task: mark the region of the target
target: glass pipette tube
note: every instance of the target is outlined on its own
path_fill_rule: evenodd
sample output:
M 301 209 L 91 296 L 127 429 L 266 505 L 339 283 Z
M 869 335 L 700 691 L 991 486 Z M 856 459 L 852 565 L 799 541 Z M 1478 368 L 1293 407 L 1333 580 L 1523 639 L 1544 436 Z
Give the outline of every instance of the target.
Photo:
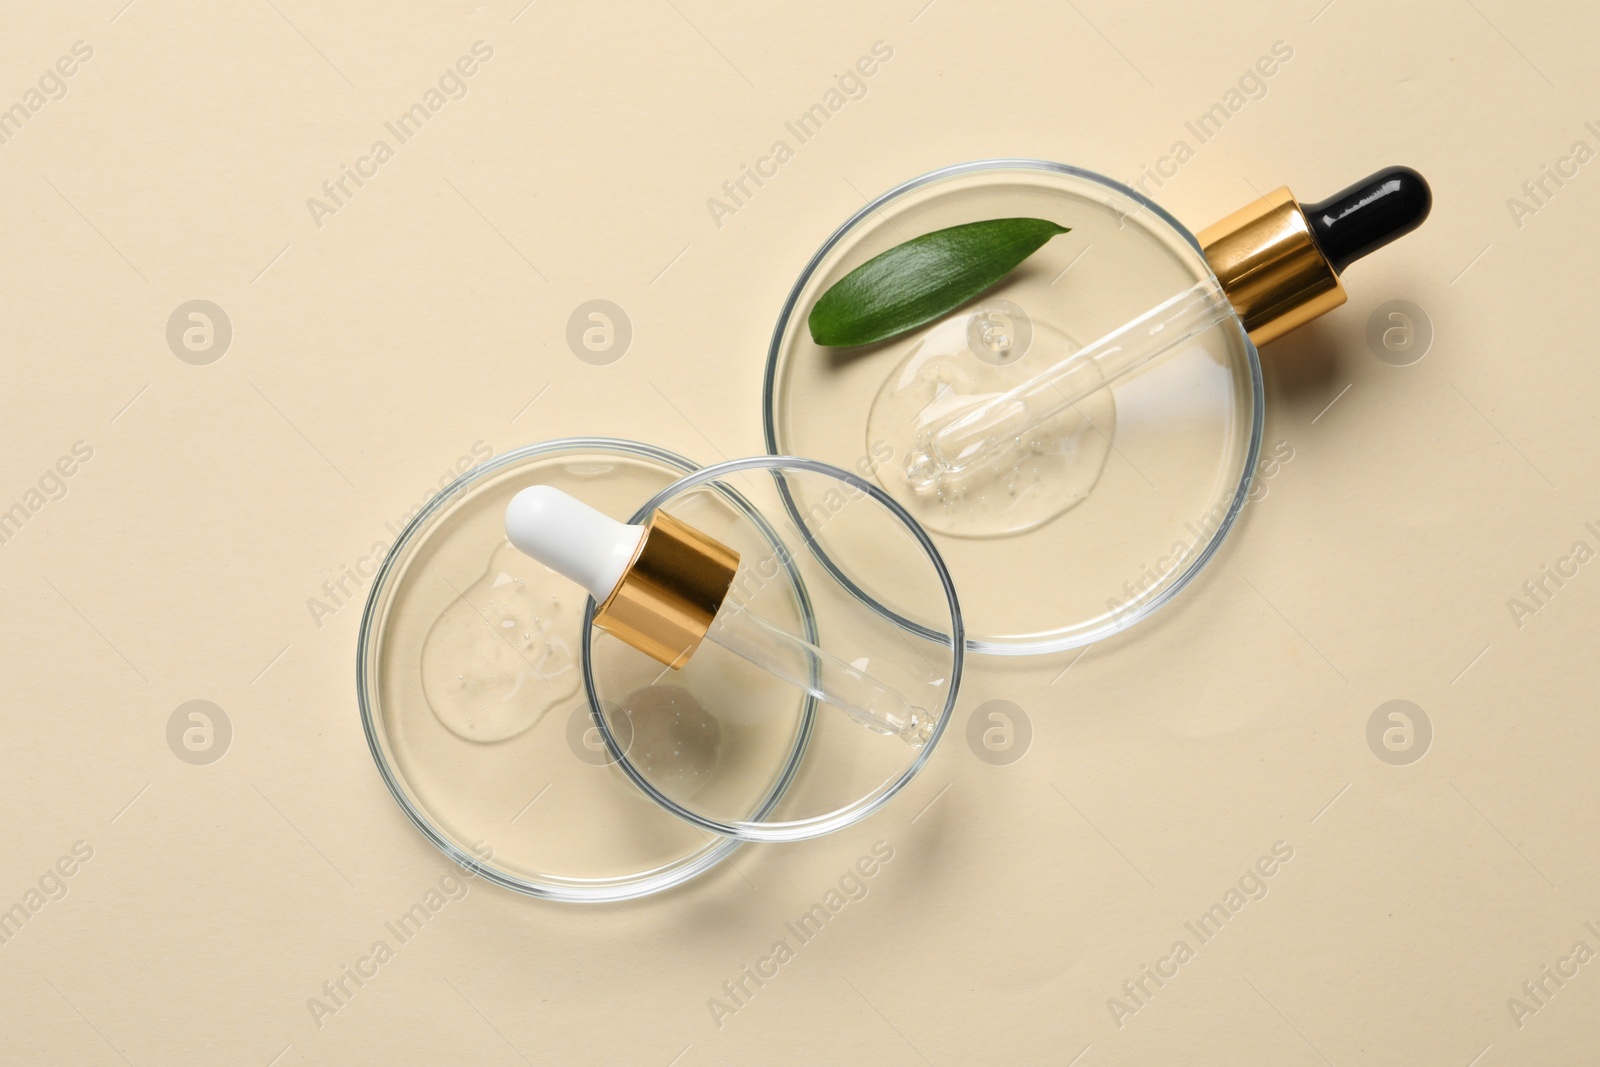
M 913 488 L 924 493 L 938 490 L 945 479 L 970 474 L 1005 461 L 1033 430 L 1097 391 L 1106 388 L 1237 314 L 1216 279 L 1209 276 L 1007 391 L 948 417 L 928 431 L 923 447 L 908 453 L 904 471 Z
M 748 610 L 731 597 L 724 603 L 704 637 L 825 703 L 839 709 L 857 723 L 881 734 L 899 737 L 916 748 L 922 748 L 930 737 L 934 719 L 927 711 L 910 703 L 903 695 L 859 669 Z
M 1320 202 L 1301 205 L 1286 188 L 1279 188 L 1201 232 L 1197 239 L 1214 273 L 1008 391 L 940 420 L 905 460 L 905 474 L 915 490 L 926 493 L 950 488 L 1003 460 L 1028 439 L 1028 433 L 1096 391 L 1108 387 L 1212 327 L 1236 316 L 1255 344 L 1261 345 L 1345 302 L 1339 276 L 1349 264 L 1418 227 L 1431 210 L 1431 192 L 1421 175 L 1407 167 L 1388 167 Z

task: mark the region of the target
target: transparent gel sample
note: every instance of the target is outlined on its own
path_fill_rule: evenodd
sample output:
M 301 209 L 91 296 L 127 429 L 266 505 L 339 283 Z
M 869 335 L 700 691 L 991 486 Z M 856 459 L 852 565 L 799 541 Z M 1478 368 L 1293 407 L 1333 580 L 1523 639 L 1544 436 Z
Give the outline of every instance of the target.
M 438 847 L 500 884 L 540 897 L 584 901 L 621 900 L 668 888 L 712 868 L 738 844 L 706 833 L 649 799 L 619 768 L 601 740 L 582 683 L 581 647 L 586 594 L 505 543 L 505 506 L 518 490 L 534 482 L 555 485 L 621 521 L 646 500 L 696 467 L 680 457 L 633 441 L 574 439 L 529 446 L 491 459 L 433 501 L 404 533 L 378 576 L 362 621 L 357 690 L 367 737 L 383 779 L 408 817 Z M 660 666 L 613 689 L 608 708 L 628 704 L 630 748 L 645 754 L 663 788 L 680 797 L 728 791 L 730 774 L 737 773 L 742 817 L 771 802 L 775 767 L 785 767 L 793 755 L 805 696 L 776 681 L 751 714 L 760 721 L 737 729 L 705 712 L 722 701 L 721 694 L 661 673 Z M 786 624 L 801 625 L 793 599 L 774 587 L 770 609 Z M 756 781 L 739 771 L 753 751 L 763 759 Z
M 1048 418 L 1027 426 L 1004 411 L 986 429 L 1001 445 L 997 460 L 974 463 L 959 471 L 947 472 L 931 461 L 934 433 L 975 406 L 994 400 L 1077 351 L 1078 344 L 1058 327 L 1005 300 L 981 302 L 974 308 L 953 314 L 922 333 L 888 374 L 871 407 L 867 425 L 867 454 L 886 458 L 874 466 L 877 480 L 928 529 L 961 537 L 996 537 L 1031 529 L 1053 519 L 1088 497 L 1104 469 L 1115 433 L 1115 399 L 1111 390 L 1100 389 Z M 1088 389 L 1104 383 L 1094 365 L 1086 364 L 1078 375 Z
M 1107 382 L 1056 412 L 1049 391 L 1032 390 L 990 408 L 960 433 L 947 432 L 951 422 L 1014 389 L 1069 351 L 1084 351 L 1182 294 L 1202 294 L 1214 276 L 1190 233 L 1154 203 L 1109 179 L 1064 165 L 1030 160 L 999 160 L 959 165 L 913 180 L 873 201 L 830 237 L 805 268 L 786 302 L 769 354 L 764 412 L 769 452 L 819 458 L 877 482 L 929 530 L 960 591 L 971 651 L 1022 656 L 1077 647 L 1131 626 L 1196 576 L 1240 511 L 1261 444 L 1264 405 L 1258 356 L 1233 315 L 1206 327 L 1203 298 L 1170 343 L 1147 362 L 1086 360 L 1074 377 L 1098 374 Z M 981 297 L 934 325 L 858 349 L 817 346 L 805 326 L 809 309 L 827 288 L 868 259 L 920 234 L 978 219 L 1043 217 L 1067 228 Z M 984 462 L 949 477 L 950 461 L 991 440 L 1014 443 L 1009 463 Z M 876 572 L 838 566 L 864 594 L 882 602 L 894 592 Z M 815 530 L 819 550 L 844 561 L 849 550 L 826 526 Z M 819 500 L 797 491 L 791 513 L 805 524 Z M 945 462 L 932 468 L 917 456 L 943 446 Z M 1153 347 L 1122 334 L 1131 357 Z M 1059 383 L 1070 397 L 1086 385 L 1079 380 Z
M 562 577 L 504 543 L 495 548 L 484 573 L 450 602 L 430 629 L 423 645 L 422 679 L 427 701 L 440 722 L 461 738 L 479 742 L 497 742 L 520 734 L 577 693 L 580 677 L 570 637 L 581 618 L 583 593 Z
M 705 709 L 692 692 L 680 685 L 658 684 L 637 689 L 626 697 L 617 711 L 628 717 L 627 756 L 668 795 L 680 801 L 694 798 L 712 781 L 722 753 L 723 725 Z M 611 718 L 614 733 L 621 733 Z

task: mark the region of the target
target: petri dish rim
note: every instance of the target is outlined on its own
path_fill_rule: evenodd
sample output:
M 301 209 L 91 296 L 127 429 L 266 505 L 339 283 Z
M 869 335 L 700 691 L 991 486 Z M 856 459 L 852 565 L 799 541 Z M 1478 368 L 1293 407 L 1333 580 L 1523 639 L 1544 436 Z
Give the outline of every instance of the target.
M 385 619 L 379 612 L 401 559 L 437 513 L 471 486 L 504 469 L 528 459 L 584 450 L 610 451 L 659 463 L 686 476 L 701 469 L 698 464 L 665 449 L 625 439 L 594 436 L 561 438 L 523 446 L 497 455 L 457 477 L 434 496 L 404 527 L 378 569 L 362 613 L 357 642 L 357 699 L 364 735 L 381 778 L 403 813 L 423 836 L 466 873 L 531 897 L 574 903 L 611 903 L 649 896 L 688 882 L 721 862 L 745 842 L 722 834 L 694 853 L 649 871 L 615 878 L 574 881 L 541 880 L 514 875 L 461 848 L 410 795 L 403 776 L 388 758 L 380 719 L 376 647 Z M 771 792 L 756 810 L 762 815 L 780 801 L 804 755 L 816 713 L 815 699 L 807 698 L 795 744 Z M 590 696 L 594 692 L 587 659 L 589 625 L 595 604 L 590 597 L 584 621 L 585 630 L 583 671 Z M 815 622 L 802 586 L 797 586 L 801 614 L 808 636 L 815 637 Z M 746 501 L 736 500 L 770 537 L 776 537 L 758 511 Z M 607 743 L 614 748 L 614 741 L 607 732 Z
M 883 617 L 928 639 L 949 645 L 952 657 L 948 690 L 941 712 L 927 743 L 897 779 L 871 799 L 823 816 L 786 822 L 767 822 L 759 820 L 734 823 L 711 819 L 682 805 L 660 791 L 629 760 L 601 715 L 593 715 L 611 756 L 634 783 L 660 805 L 694 825 L 723 836 L 753 842 L 788 842 L 812 839 L 847 828 L 879 810 L 914 779 L 931 758 L 953 714 L 960 690 L 967 646 L 957 592 L 940 553 L 922 526 L 896 501 L 877 486 L 848 471 L 817 460 L 794 456 L 770 455 L 730 460 L 700 468 L 665 488 L 637 511 L 630 521 L 640 522 L 680 493 L 737 472 L 766 469 L 772 474 L 787 508 L 791 505 L 783 476 L 785 469 L 832 477 L 868 494 L 906 528 L 932 562 L 951 616 L 951 635 L 941 634 L 905 620 L 850 585 L 848 591 Z M 595 604 L 591 599 L 585 612 L 580 663 L 592 715 L 600 703 L 590 664 Z M 839 577 L 830 559 L 816 550 L 813 538 L 806 541 L 831 576 Z M 806 636 L 816 642 L 814 620 Z M 809 741 L 812 720 L 807 721 L 805 735 Z M 815 712 L 815 699 L 807 706 Z
M 1022 170 L 1061 175 L 1100 184 L 1129 199 L 1164 222 L 1190 246 L 1205 265 L 1202 248 L 1194 234 L 1156 202 L 1127 185 L 1088 169 L 1042 159 L 1009 157 L 964 162 L 936 169 L 897 185 L 868 202 L 838 227 L 808 260 L 783 303 L 772 334 L 763 379 L 762 412 L 764 440 L 769 454 L 780 455 L 784 448 L 777 438 L 777 378 L 785 341 L 805 287 L 833 249 L 855 229 L 896 199 L 923 187 L 952 178 L 988 171 Z M 1185 569 L 1132 611 L 1118 614 L 1103 624 L 1077 632 L 1009 638 L 965 637 L 966 651 L 992 656 L 1028 656 L 1055 653 L 1091 644 L 1134 626 L 1171 601 L 1207 566 L 1233 527 L 1247 499 L 1265 431 L 1265 396 L 1259 353 L 1253 342 L 1241 332 L 1250 380 L 1251 405 L 1250 434 L 1240 476 L 1228 506 L 1211 538 Z M 882 605 L 862 589 L 829 558 L 815 539 L 811 539 L 812 552 L 831 576 L 871 609 L 927 640 L 949 640 Z M 804 516 L 786 490 L 781 491 L 791 518 L 804 527 Z

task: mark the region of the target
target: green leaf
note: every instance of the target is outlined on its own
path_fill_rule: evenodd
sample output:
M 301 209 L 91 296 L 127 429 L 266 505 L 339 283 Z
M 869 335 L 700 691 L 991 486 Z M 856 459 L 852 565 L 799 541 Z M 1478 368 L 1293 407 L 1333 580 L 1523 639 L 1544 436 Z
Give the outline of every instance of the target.
M 964 224 L 928 233 L 887 250 L 851 271 L 827 290 L 812 308 L 808 322 L 813 341 L 822 346 L 857 346 L 890 338 L 935 320 L 998 283 L 1050 239 L 1069 230 L 1053 222 L 1034 218 L 1003 218 Z

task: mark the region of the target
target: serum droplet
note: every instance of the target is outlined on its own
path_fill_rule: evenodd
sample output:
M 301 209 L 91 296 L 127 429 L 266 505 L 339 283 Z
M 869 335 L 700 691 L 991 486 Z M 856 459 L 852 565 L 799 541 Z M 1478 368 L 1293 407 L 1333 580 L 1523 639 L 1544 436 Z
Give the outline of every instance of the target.
M 420 656 L 423 691 L 438 721 L 453 733 L 469 741 L 489 743 L 512 738 L 530 728 L 552 708 L 575 695 L 580 678 L 573 652 L 558 625 L 564 620 L 559 601 L 562 578 L 505 543 L 496 548 L 482 576 L 451 599 L 427 633 Z M 544 638 L 540 650 L 530 644 L 535 633 Z M 545 603 L 551 605 L 538 616 L 533 607 Z M 521 642 L 513 635 L 523 626 Z

